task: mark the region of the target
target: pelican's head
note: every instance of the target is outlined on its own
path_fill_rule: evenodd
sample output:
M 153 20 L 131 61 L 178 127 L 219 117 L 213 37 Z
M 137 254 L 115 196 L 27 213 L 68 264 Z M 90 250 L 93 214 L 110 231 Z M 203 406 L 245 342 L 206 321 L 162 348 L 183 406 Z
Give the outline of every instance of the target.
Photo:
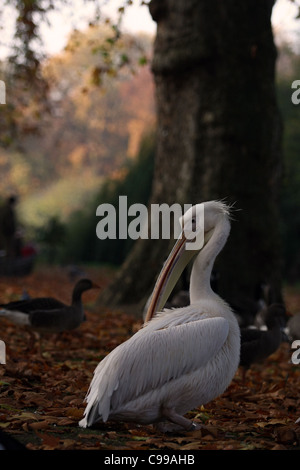
M 204 203 L 205 217 L 205 232 L 209 231 L 215 227 L 220 220 L 229 219 L 230 217 L 230 208 L 231 207 L 220 201 L 209 201 Z
M 181 236 L 184 236 L 187 241 L 185 248 L 198 251 L 206 244 L 218 222 L 225 219 L 229 220 L 230 208 L 222 202 L 218 201 L 209 201 L 195 205 L 188 209 L 185 213 L 179 220 L 182 230 Z M 194 249 L 193 246 L 193 240 L 198 243 L 194 243 Z
M 225 227 L 224 238 L 228 236 L 230 228 L 229 218 L 230 208 L 220 201 L 209 201 L 191 206 L 179 220 L 182 231 L 163 267 L 158 278 L 152 294 L 145 320 L 149 321 L 155 313 L 161 310 L 164 306 L 167 300 L 182 272 L 186 266 L 192 259 L 209 241 L 217 225 L 221 222 Z

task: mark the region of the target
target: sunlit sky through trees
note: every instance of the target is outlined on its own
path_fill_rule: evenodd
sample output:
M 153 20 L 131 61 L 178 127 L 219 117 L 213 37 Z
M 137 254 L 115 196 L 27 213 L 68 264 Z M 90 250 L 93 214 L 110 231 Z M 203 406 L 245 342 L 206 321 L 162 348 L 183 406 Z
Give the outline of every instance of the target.
M 47 15 L 48 23 L 43 23 L 40 28 L 42 42 L 45 52 L 49 55 L 53 55 L 61 51 L 67 43 L 69 35 L 73 29 L 85 29 L 88 23 L 94 20 L 95 16 L 95 4 L 91 2 L 86 3 L 82 0 L 76 0 L 72 2 L 72 7 L 68 6 L 63 6 L 58 10 L 52 11 Z M 135 0 L 131 6 L 127 7 L 122 22 L 122 26 L 123 30 L 133 33 L 144 32 L 154 36 L 156 29 L 156 24 L 152 19 L 147 5 L 140 5 L 140 0 Z M 2 22 L 5 26 L 2 31 L 0 43 L 0 59 L 3 59 L 9 52 L 9 47 L 12 41 L 16 16 L 16 13 L 13 7 L 6 6 L 4 10 L 3 18 Z M 101 16 L 104 20 L 107 17 L 113 21 L 117 21 L 118 15 L 118 9 L 125 3 L 121 0 L 110 0 L 102 3 L 105 4 L 101 8 Z M 42 43 L 36 46 L 41 47 Z

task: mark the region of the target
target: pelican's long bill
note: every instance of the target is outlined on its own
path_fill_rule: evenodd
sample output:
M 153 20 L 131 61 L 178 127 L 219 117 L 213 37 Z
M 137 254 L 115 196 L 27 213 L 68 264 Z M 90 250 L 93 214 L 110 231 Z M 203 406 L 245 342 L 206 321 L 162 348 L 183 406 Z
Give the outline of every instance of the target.
M 181 227 L 181 233 L 165 263 L 158 277 L 152 294 L 145 319 L 145 323 L 151 319 L 155 313 L 161 311 L 168 299 L 175 285 L 186 266 L 192 259 L 203 247 L 206 242 L 204 228 L 204 204 L 200 204 L 189 208 L 179 220 Z
M 183 231 L 176 242 L 161 271 L 156 282 L 151 298 L 145 319 L 145 323 L 151 319 L 155 313 L 161 310 L 164 306 L 168 299 L 170 294 L 184 269 L 198 251 L 186 249 L 187 239 Z

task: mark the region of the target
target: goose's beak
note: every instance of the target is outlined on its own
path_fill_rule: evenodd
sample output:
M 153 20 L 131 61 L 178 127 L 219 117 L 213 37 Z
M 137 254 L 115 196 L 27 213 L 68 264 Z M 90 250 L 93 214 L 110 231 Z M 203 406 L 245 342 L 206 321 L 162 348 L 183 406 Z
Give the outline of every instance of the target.
M 175 285 L 187 264 L 188 264 L 199 250 L 199 246 L 197 250 L 190 249 L 186 249 L 188 240 L 186 237 L 184 232 L 182 232 L 170 253 L 159 275 L 154 288 L 145 318 L 145 323 L 151 320 L 154 314 L 162 309 L 167 301 Z
M 92 288 L 100 289 L 100 286 L 94 282 L 92 282 Z

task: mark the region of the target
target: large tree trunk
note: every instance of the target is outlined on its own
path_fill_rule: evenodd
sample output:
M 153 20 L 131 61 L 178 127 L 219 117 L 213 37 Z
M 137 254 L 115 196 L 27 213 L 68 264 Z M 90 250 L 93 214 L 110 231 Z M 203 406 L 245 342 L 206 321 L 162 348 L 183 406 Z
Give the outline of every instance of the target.
M 152 67 L 156 86 L 157 118 L 157 151 L 151 203 L 198 203 L 206 200 L 226 198 L 227 203 L 235 203 L 236 210 L 229 240 L 216 263 L 218 274 L 218 292 L 234 306 L 254 299 L 258 285 L 265 281 L 271 285 L 278 300 L 281 296 L 281 271 L 277 203 L 281 169 L 281 123 L 276 102 L 274 69 L 276 56 L 270 20 L 274 0 L 215 1 L 183 0 L 151 0 L 150 11 L 158 26 Z M 163 240 L 138 240 L 116 279 L 102 297 L 102 301 L 113 305 L 143 303 L 153 287 L 156 277 L 171 245 Z

